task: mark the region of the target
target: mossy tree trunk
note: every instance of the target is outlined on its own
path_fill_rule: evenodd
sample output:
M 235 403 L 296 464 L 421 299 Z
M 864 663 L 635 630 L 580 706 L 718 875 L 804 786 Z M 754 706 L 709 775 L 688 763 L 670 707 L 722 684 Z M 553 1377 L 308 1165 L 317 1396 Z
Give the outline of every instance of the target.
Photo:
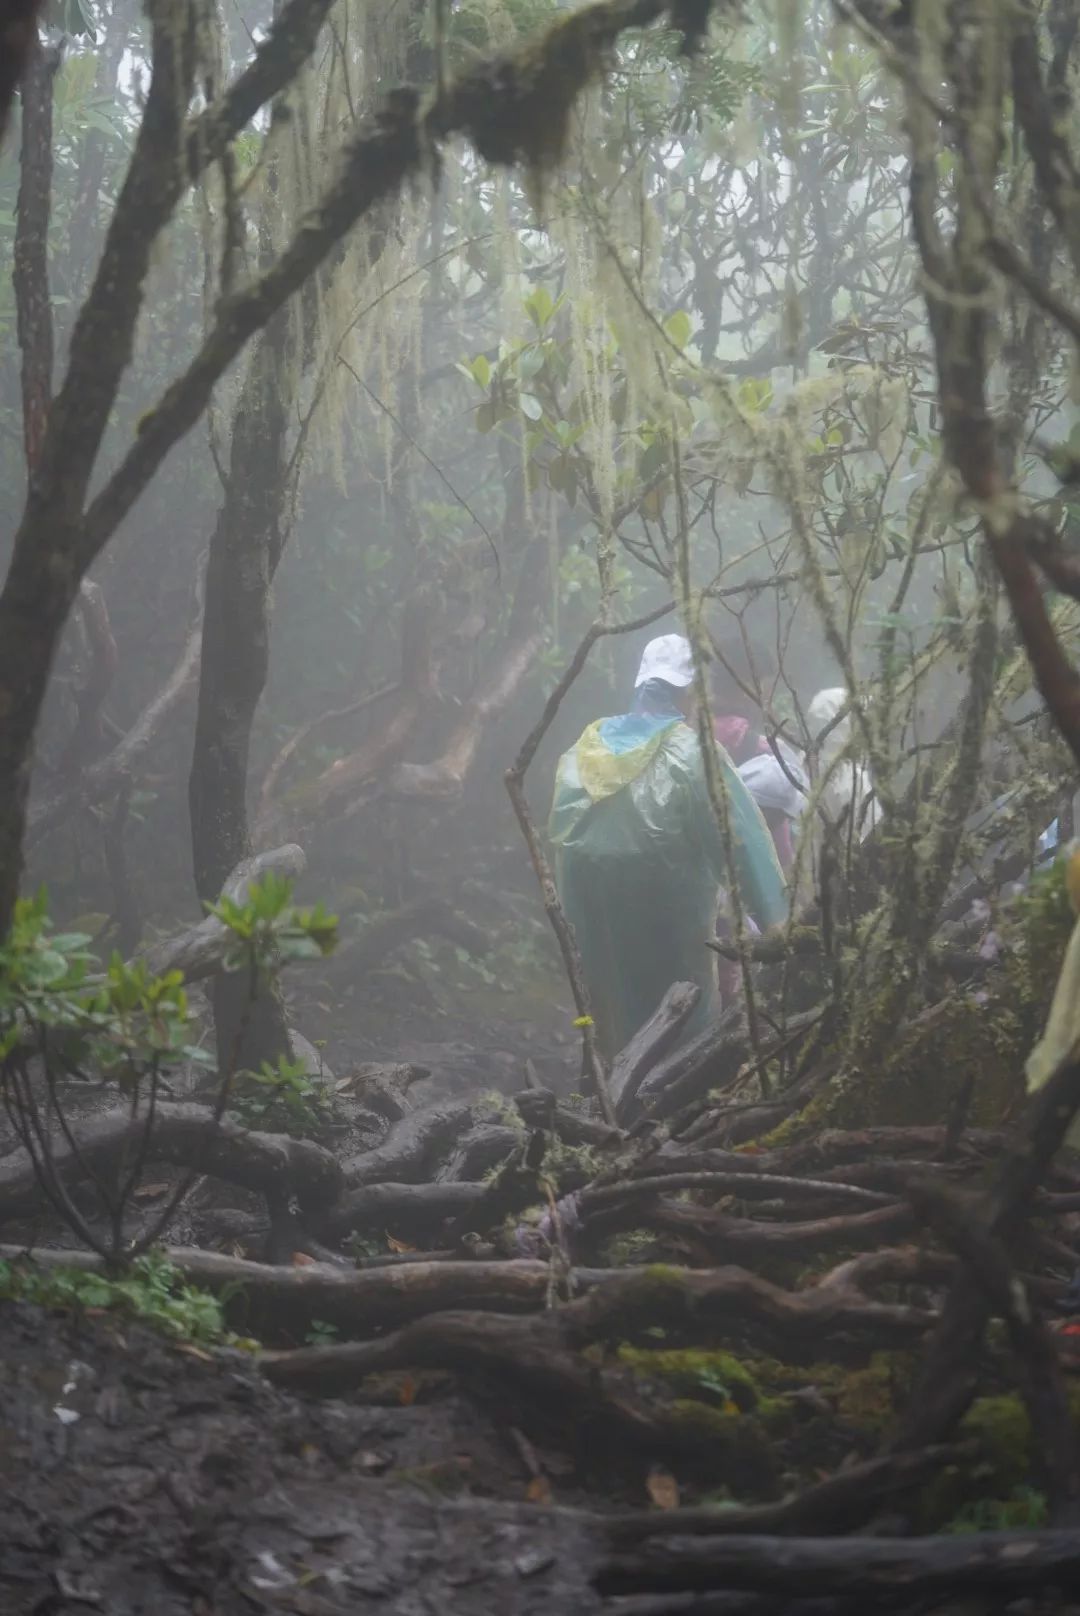
M 291 403 L 288 314 L 277 315 L 255 345 L 233 420 L 227 485 L 209 549 L 196 734 L 188 788 L 196 886 L 203 901 L 215 900 L 230 872 L 252 852 L 247 807 L 247 786 L 252 727 L 268 674 L 270 589 L 284 546 L 283 514 L 288 473 L 286 438 Z M 283 1002 L 276 982 L 242 971 L 216 978 L 213 993 L 219 1070 L 253 1069 L 291 1053 Z

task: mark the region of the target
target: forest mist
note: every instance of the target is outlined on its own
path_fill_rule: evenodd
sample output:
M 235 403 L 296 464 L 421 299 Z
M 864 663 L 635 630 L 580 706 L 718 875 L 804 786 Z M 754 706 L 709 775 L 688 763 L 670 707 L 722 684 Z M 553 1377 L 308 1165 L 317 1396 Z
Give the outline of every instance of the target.
M 614 598 L 624 616 L 650 611 L 671 591 L 654 556 L 671 555 L 674 494 L 665 473 L 664 402 L 641 369 L 671 361 L 668 393 L 693 423 L 685 443 L 697 587 L 733 588 L 710 625 L 728 643 L 744 627 L 774 661 L 768 703 L 780 725 L 844 674 L 806 585 L 789 515 L 766 462 L 728 454 L 707 377 L 725 374 L 744 412 L 775 415 L 788 395 L 870 362 L 889 383 L 886 455 L 854 396 L 806 403 L 806 442 L 821 442 L 813 540 L 821 565 L 840 561 L 828 586 L 858 678 L 870 678 L 934 458 L 914 248 L 904 234 L 900 132 L 868 49 L 836 34 L 826 6 L 781 50 L 768 46 L 768 19 L 719 30 L 706 62 L 684 74 L 675 48 L 629 48 L 614 79 L 576 114 L 569 162 L 541 199 L 457 149 L 446 153 L 433 203 L 419 191 L 388 226 L 397 238 L 385 253 L 381 218 L 326 268 L 291 316 L 309 350 L 288 385 L 292 424 L 280 452 L 290 467 L 277 521 L 284 552 L 273 582 L 267 688 L 254 719 L 248 797 L 256 801 L 273 759 L 309 725 L 276 788 L 279 792 L 353 754 L 387 716 L 384 707 L 319 722 L 399 679 L 404 613 L 419 591 L 432 597 L 433 696 L 401 745 L 373 769 L 364 806 L 337 799 L 307 822 L 305 897 L 352 893 L 352 922 L 434 891 L 458 902 L 460 884 L 492 877 L 529 895 L 532 883 L 500 777 L 601 599 L 594 555 L 617 489 Z M 89 576 L 102 593 L 109 644 L 97 645 L 86 609 L 74 612 L 61 643 L 36 753 L 35 801 L 39 806 L 128 729 L 174 670 L 194 621 L 246 359 L 225 376 L 205 421 L 182 439 Z M 68 37 L 55 81 L 53 185 L 48 260 L 59 371 L 146 91 L 148 37 L 133 5 L 94 12 L 98 38 Z M 358 116 L 380 85 L 430 66 L 434 47 L 425 15 L 381 25 L 361 6 L 340 65 L 322 58 L 282 103 L 278 158 L 260 151 L 256 127 L 237 146 L 237 182 L 283 194 L 270 226 L 248 198 L 249 231 L 281 236 L 306 204 L 335 105 Z M 222 250 L 221 201 L 209 184 L 185 203 L 150 268 L 132 365 L 109 421 L 102 464 L 114 463 L 145 410 L 197 348 Z M 168 929 L 193 911 L 187 799 L 195 681 L 190 681 L 125 790 L 123 840 L 131 880 L 126 927 Z M 964 683 L 940 626 L 968 609 L 966 567 L 930 545 L 915 561 L 898 618 L 903 654 L 922 653 L 920 741 L 931 743 L 960 703 Z M 118 901 L 101 844 L 113 799 L 31 838 L 29 882 L 46 877 L 58 919 L 111 914 Z M 543 818 L 555 759 L 589 719 L 625 707 L 644 633 L 599 652 L 567 699 L 534 767 L 535 812 Z M 411 801 L 389 778 L 395 765 L 435 760 L 464 710 L 498 682 L 509 637 L 529 633 L 536 642 L 481 725 L 459 794 Z M 450 60 L 543 20 L 541 7 L 456 9 L 444 48 Z M 2 534 L 10 542 L 27 474 L 15 426 L 5 437 Z M 215 49 L 241 61 L 267 17 L 237 7 Z M 19 416 L 18 347 L 8 340 L 0 378 L 10 422 Z M 600 331 L 614 350 L 585 375 L 581 344 Z M 19 150 L 8 141 L 1 181 L 14 215 Z M 616 133 L 632 109 L 644 138 L 623 148 Z M 604 258 L 610 231 L 618 239 L 620 286 Z M 256 457 L 237 477 L 274 477 Z
M 16 1433 L 0 1532 L 0 1598 L 23 1610 L 312 1611 L 425 1608 L 618 1616 L 832 1616 L 949 1611 L 952 1593 L 1018 1615 L 1061 1608 L 1079 1569 L 1080 848 L 1077 837 L 1080 417 L 1080 12 L 1063 0 L 228 0 L 16 0 L 0 23 L 0 425 L 0 1428 Z M 751 792 L 752 765 L 772 768 L 787 808 Z M 633 958 L 645 938 L 664 981 Z

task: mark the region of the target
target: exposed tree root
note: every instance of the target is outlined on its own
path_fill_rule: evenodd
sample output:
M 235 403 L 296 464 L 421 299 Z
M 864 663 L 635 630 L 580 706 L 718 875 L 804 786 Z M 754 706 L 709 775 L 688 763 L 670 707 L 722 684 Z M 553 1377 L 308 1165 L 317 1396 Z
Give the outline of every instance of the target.
M 898 1449 L 923 1447 L 948 1436 L 975 1396 L 978 1354 L 992 1305 L 977 1274 L 964 1268 L 957 1275 L 923 1364 L 919 1383 L 909 1405 L 896 1442 Z M 1036 1194 L 1080 1104 L 1080 1064 L 1062 1066 L 1032 1101 L 1022 1130 L 1009 1142 L 992 1188 L 984 1197 L 977 1213 L 983 1234 L 1010 1244 L 1022 1231 Z
M 269 1196 L 295 1196 L 302 1208 L 313 1213 L 325 1211 L 337 1202 L 344 1185 L 343 1171 L 332 1153 L 311 1141 L 248 1130 L 226 1117 L 217 1122 L 211 1110 L 201 1106 L 158 1102 L 151 1129 L 147 1134 L 145 1117 L 132 1122 L 128 1112 L 109 1113 L 86 1125 L 76 1137 L 77 1151 L 58 1139 L 52 1150 L 52 1166 L 60 1181 L 68 1186 L 86 1178 L 88 1173 L 110 1175 L 140 1159 L 185 1166 Z M 39 1179 L 24 1149 L 0 1159 L 0 1222 L 28 1214 L 41 1204 Z
M 864 1349 L 919 1340 L 933 1323 L 935 1315 L 923 1308 L 870 1300 L 849 1282 L 824 1283 L 804 1292 L 790 1292 L 738 1267 L 701 1271 L 657 1267 L 635 1271 L 580 1271 L 580 1283 L 593 1287 L 588 1294 L 534 1320 L 505 1320 L 464 1312 L 433 1314 L 378 1342 L 336 1345 L 268 1355 L 263 1362 L 272 1379 L 297 1389 L 327 1394 L 349 1389 L 374 1371 L 423 1367 L 499 1370 L 524 1388 L 541 1393 L 556 1368 L 569 1389 L 584 1370 L 572 1354 L 577 1347 L 663 1326 L 715 1342 L 734 1333 L 755 1334 L 798 1361 L 837 1345 Z M 522 1300 L 538 1304 L 537 1275 L 548 1275 L 540 1264 L 484 1264 L 492 1279 L 510 1271 Z M 417 1296 L 452 1295 L 456 1277 L 474 1265 L 440 1265 L 438 1282 L 426 1276 L 413 1283 Z
M 862 1213 L 790 1223 L 735 1217 L 713 1209 L 663 1198 L 644 1208 L 623 1208 L 604 1217 L 605 1227 L 648 1227 L 675 1237 L 693 1237 L 715 1262 L 737 1262 L 770 1255 L 807 1256 L 834 1250 L 860 1250 L 908 1233 L 915 1222 L 909 1207 L 898 1203 Z
M 473 1103 L 462 1100 L 448 1100 L 425 1106 L 408 1113 L 392 1127 L 386 1138 L 380 1145 L 353 1158 L 345 1164 L 346 1181 L 351 1188 L 381 1182 L 419 1183 L 434 1176 L 442 1160 L 457 1141 L 472 1125 L 474 1117 Z
M 547 1264 L 526 1260 L 503 1262 L 408 1262 L 361 1270 L 341 1269 L 318 1263 L 290 1266 L 261 1264 L 193 1248 L 169 1248 L 164 1254 L 186 1280 L 221 1295 L 234 1327 L 280 1340 L 304 1338 L 317 1318 L 346 1334 L 365 1336 L 427 1314 L 444 1315 L 442 1310 L 465 1306 L 509 1312 L 536 1310 L 544 1305 L 549 1281 Z M 31 1256 L 13 1246 L 0 1246 L 0 1259 L 15 1261 L 23 1258 L 46 1267 L 75 1267 L 88 1272 L 104 1272 L 104 1261 L 95 1254 L 79 1251 L 35 1250 Z M 584 1282 L 605 1282 L 610 1275 L 585 1273 Z
M 928 1480 L 940 1467 L 960 1456 L 957 1449 L 941 1447 L 908 1454 L 879 1457 L 848 1467 L 801 1492 L 774 1503 L 730 1508 L 678 1508 L 663 1512 L 632 1511 L 597 1518 L 597 1525 L 615 1546 L 630 1547 L 647 1538 L 692 1535 L 821 1533 L 830 1536 L 852 1531 L 872 1516 L 883 1502 Z
M 647 1591 L 750 1590 L 796 1597 L 881 1596 L 905 1605 L 930 1596 L 1038 1592 L 1075 1587 L 1080 1571 L 1080 1536 L 1071 1531 L 1038 1531 L 1027 1533 L 997 1533 L 905 1539 L 859 1538 L 844 1540 L 758 1536 L 655 1538 L 639 1551 L 612 1557 L 597 1575 L 596 1586 L 606 1596 Z
M 386 1231 L 398 1237 L 413 1238 L 436 1236 L 447 1220 L 468 1216 L 483 1198 L 484 1186 L 478 1183 L 377 1183 L 350 1189 L 336 1205 L 319 1219 L 317 1227 L 324 1239 L 341 1241 L 354 1232 Z

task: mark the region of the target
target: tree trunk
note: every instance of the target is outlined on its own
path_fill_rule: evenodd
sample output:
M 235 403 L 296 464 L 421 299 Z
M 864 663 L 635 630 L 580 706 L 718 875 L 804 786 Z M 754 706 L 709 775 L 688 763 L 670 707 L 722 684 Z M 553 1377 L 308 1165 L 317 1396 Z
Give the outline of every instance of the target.
M 27 545 L 17 546 L 0 601 L 0 938 L 7 934 L 17 897 L 22 869 L 22 853 L 36 724 L 45 696 L 55 651 L 79 587 L 78 572 L 71 552 L 58 542 L 56 553 L 46 554 Z M 70 564 L 60 566 L 62 557 Z
M 189 794 L 196 886 L 203 901 L 214 901 L 231 871 L 252 853 L 246 801 L 251 731 L 268 672 L 270 588 L 283 548 L 282 512 L 286 488 L 286 434 L 291 394 L 288 384 L 288 314 L 276 317 L 254 348 L 234 416 L 228 482 L 209 550 L 197 722 Z M 247 970 L 216 978 L 213 991 L 219 1070 L 259 1069 L 260 1065 L 291 1054 L 284 1008 L 276 981 L 254 981 Z
M 53 79 L 60 60 L 56 48 L 45 49 L 35 37 L 27 55 L 21 85 L 22 116 L 21 121 L 20 178 L 12 272 L 16 304 L 18 341 L 22 356 L 21 378 L 24 445 L 28 475 L 38 461 L 52 392 L 53 332 L 48 271 L 48 244 L 53 166 Z
M 35 731 L 56 648 L 80 584 L 70 534 L 59 520 L 53 527 L 53 555 L 45 555 L 29 534 L 19 533 L 0 601 L 0 938 L 7 934 L 18 893 Z M 31 499 L 51 400 L 54 351 L 47 256 L 52 176 L 53 79 L 60 57 L 55 50 L 45 51 L 38 36 L 35 7 L 24 7 L 27 32 L 22 56 L 20 177 L 12 274 L 17 316 L 27 483 Z M 16 18 L 11 18 L 4 41 L 14 54 Z
M 5 133 L 10 109 L 26 63 L 38 41 L 38 14 L 41 8 L 41 0 L 8 0 L 0 26 L 0 141 Z

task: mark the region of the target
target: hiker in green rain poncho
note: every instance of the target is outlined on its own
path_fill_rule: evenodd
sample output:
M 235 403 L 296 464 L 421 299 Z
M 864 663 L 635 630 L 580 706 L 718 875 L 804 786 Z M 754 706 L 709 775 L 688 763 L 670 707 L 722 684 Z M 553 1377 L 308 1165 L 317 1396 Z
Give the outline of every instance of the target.
M 633 711 L 592 723 L 558 765 L 549 832 L 555 852 L 557 885 L 567 917 L 573 925 L 589 990 L 600 1049 L 611 1059 L 652 1014 L 674 981 L 690 981 L 701 987 L 701 997 L 683 1037 L 699 1032 L 717 1010 L 716 973 L 707 940 L 713 936 L 719 890 L 736 881 L 745 909 L 760 930 L 784 920 L 787 911 L 784 880 L 766 823 L 723 748 L 717 747 L 728 798 L 735 870 L 728 870 L 723 837 L 711 807 L 699 737 L 687 720 L 692 704 L 693 663 L 689 641 L 673 633 L 653 640 L 645 649 L 637 676 Z

